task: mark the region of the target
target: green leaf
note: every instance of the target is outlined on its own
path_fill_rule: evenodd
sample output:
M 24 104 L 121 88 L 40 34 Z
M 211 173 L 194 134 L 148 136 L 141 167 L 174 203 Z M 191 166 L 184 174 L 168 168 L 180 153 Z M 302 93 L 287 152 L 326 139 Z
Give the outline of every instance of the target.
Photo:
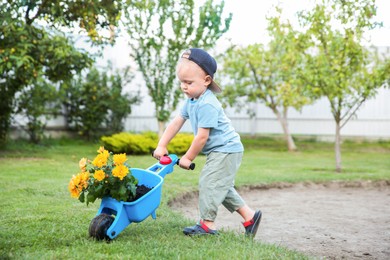
M 129 193 L 129 197 L 134 198 L 135 198 L 136 194 L 136 188 L 137 188 L 136 184 L 130 183 L 127 185 L 127 190 L 128 188 L 130 195 Z
M 80 196 L 79 197 L 79 201 L 83 203 L 84 203 L 85 199 L 85 195 L 84 192 L 81 192 Z
M 127 190 L 125 186 L 123 185 L 121 185 L 119 189 L 119 194 L 120 196 L 124 196 L 125 195 Z
M 94 203 L 97 198 L 94 194 L 90 193 L 88 193 L 87 198 L 87 204 L 88 206 L 89 202 Z

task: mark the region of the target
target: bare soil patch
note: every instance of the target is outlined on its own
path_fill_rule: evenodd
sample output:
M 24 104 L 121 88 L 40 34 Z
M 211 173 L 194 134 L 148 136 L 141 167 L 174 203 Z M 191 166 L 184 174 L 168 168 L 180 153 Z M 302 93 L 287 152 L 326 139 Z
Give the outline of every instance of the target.
M 390 259 L 390 181 L 368 182 L 333 182 L 317 184 L 313 183 L 303 183 L 295 184 L 279 183 L 271 185 L 261 185 L 243 188 L 238 191 L 250 207 L 262 210 L 263 216 L 260 227 L 255 239 L 261 242 L 274 244 L 302 252 L 307 255 L 322 259 Z M 171 208 L 184 214 L 187 218 L 197 221 L 199 217 L 197 193 L 188 193 L 170 202 Z M 221 206 L 216 223 L 219 229 L 228 229 L 243 235 L 244 230 L 241 224 L 242 219 L 237 213 L 231 214 Z

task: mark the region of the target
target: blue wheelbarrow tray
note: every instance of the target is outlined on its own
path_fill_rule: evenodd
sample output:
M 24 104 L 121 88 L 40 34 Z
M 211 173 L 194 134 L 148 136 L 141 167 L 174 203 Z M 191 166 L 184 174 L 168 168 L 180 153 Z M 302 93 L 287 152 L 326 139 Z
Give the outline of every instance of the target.
M 103 198 L 99 209 L 96 215 L 99 215 L 103 213 L 110 215 L 114 215 L 115 219 L 111 225 L 107 230 L 107 236 L 111 239 L 113 239 L 130 224 L 134 222 L 138 223 L 144 220 L 149 216 L 156 220 L 156 210 L 160 204 L 161 201 L 162 187 L 165 175 L 170 173 L 173 171 L 173 167 L 176 163 L 178 159 L 176 155 L 168 155 L 173 161 L 167 165 L 162 165 L 161 163 L 157 163 L 145 170 L 146 169 L 131 168 L 131 173 L 138 181 L 138 185 L 144 185 L 152 189 L 144 195 L 135 201 L 129 202 L 118 201 L 110 197 Z

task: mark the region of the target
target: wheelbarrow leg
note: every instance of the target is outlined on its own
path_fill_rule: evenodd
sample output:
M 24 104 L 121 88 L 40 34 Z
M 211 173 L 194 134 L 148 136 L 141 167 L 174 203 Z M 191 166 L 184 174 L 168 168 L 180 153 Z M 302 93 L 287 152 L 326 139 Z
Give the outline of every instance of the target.
M 152 218 L 155 219 L 156 219 L 156 210 L 154 210 L 151 214 Z
M 107 236 L 111 239 L 113 239 L 131 223 L 123 206 L 118 211 L 114 221 L 107 231 Z

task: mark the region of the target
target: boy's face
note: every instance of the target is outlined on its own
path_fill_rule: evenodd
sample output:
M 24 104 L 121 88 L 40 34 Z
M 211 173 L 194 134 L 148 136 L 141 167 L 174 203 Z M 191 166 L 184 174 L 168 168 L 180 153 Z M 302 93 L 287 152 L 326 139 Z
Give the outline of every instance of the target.
M 204 72 L 198 65 L 188 59 L 182 58 L 179 62 L 177 69 L 177 76 L 181 83 L 180 86 L 185 95 L 189 98 L 198 99 L 206 90 L 211 83 L 211 77 Z

